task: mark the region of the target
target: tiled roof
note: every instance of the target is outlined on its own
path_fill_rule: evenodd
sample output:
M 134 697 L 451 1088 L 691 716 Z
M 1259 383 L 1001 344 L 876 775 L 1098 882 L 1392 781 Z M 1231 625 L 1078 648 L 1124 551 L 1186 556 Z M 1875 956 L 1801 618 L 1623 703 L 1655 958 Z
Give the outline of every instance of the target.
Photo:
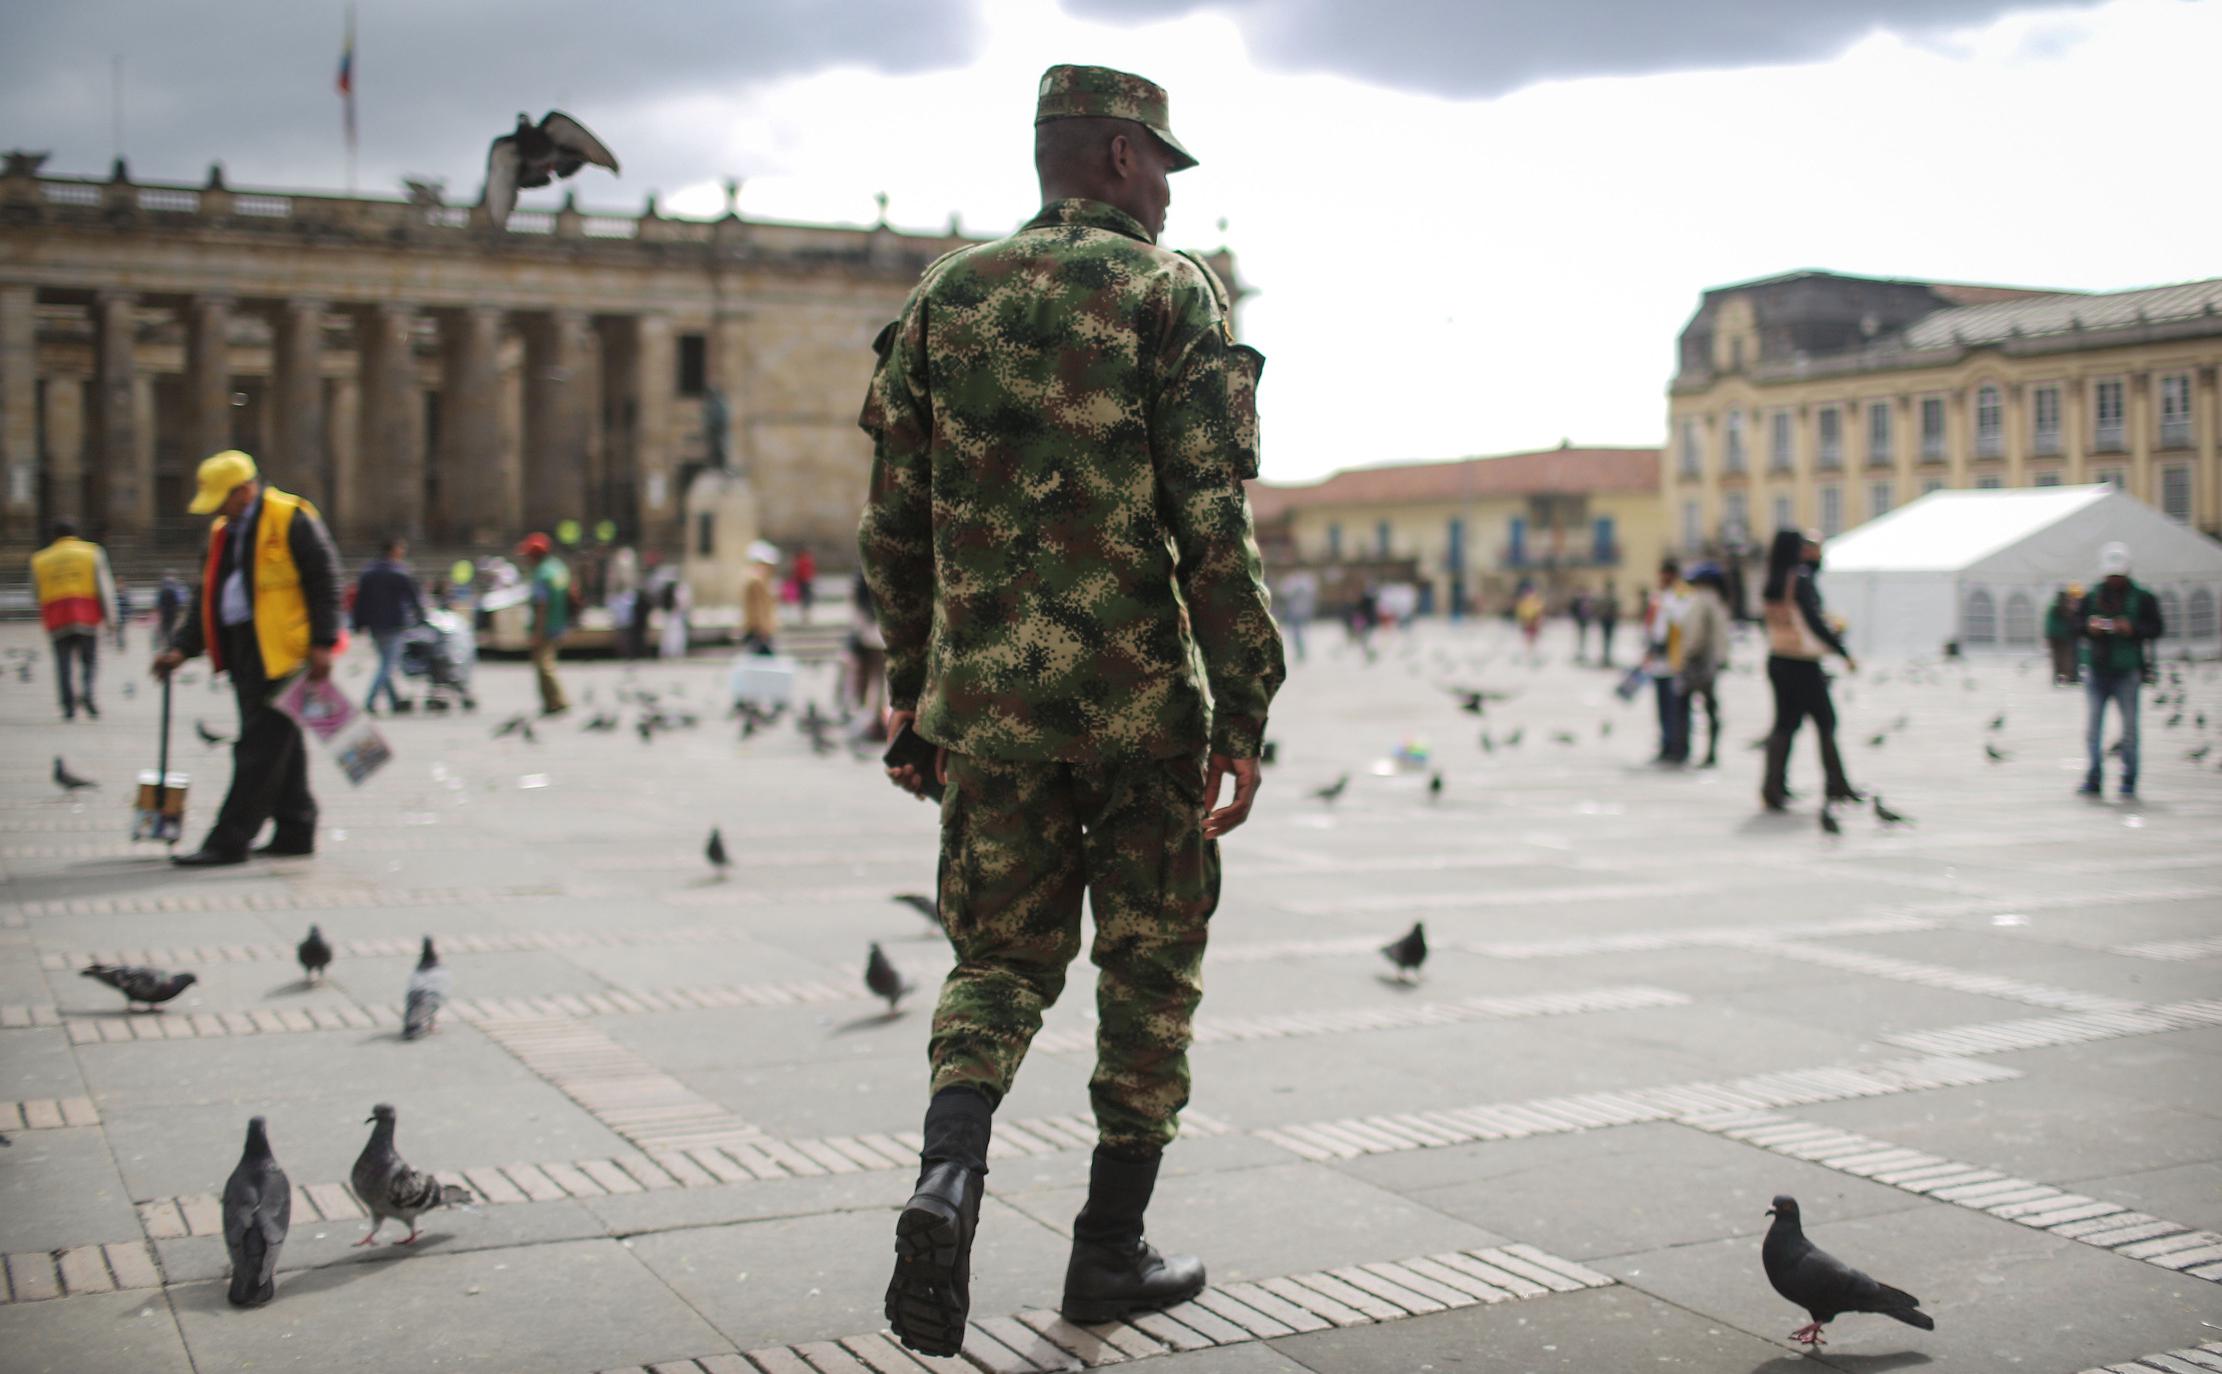
M 2029 337 L 2156 324 L 2222 313 L 2222 278 L 2166 286 L 2101 294 L 2061 293 L 1993 303 L 1967 305 L 1932 313 L 1904 330 L 1904 346 L 1917 351 L 1999 342 L 2011 337 Z
M 1656 448 L 1569 448 L 1437 462 L 1396 464 L 1345 470 L 1316 483 L 1297 485 L 1250 483 L 1251 504 L 1258 520 L 1272 519 L 1292 509 L 1311 506 L 1446 503 L 1485 498 L 1557 493 L 1654 492 L 1658 491 L 1660 450 Z

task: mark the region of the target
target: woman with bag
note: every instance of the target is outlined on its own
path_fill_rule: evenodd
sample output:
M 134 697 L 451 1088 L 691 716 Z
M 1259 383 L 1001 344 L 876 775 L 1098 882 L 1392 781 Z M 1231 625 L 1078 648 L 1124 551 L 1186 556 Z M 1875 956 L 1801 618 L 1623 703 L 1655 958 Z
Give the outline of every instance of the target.
M 1843 659 L 1848 672 L 1856 672 L 1856 663 L 1824 615 L 1814 576 L 1822 562 L 1819 538 L 1796 530 L 1779 530 L 1770 549 L 1768 575 L 1763 591 L 1764 617 L 1769 643 L 1768 675 L 1774 698 L 1774 725 L 1768 740 L 1761 798 L 1769 811 L 1784 811 L 1788 799 L 1787 768 L 1792 741 L 1801 722 L 1811 717 L 1817 731 L 1828 802 L 1857 802 L 1865 799 L 1847 780 L 1835 737 L 1835 715 L 1821 661 L 1832 652 Z

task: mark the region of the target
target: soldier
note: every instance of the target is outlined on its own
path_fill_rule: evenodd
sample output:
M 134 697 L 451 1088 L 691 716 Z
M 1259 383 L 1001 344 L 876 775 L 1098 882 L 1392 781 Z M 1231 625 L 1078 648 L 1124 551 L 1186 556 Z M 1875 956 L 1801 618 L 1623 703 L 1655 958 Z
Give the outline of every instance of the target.
M 1083 892 L 1094 915 L 1100 1031 L 1091 1095 L 1099 1136 L 1060 1304 L 1069 1319 L 1095 1323 L 1189 1299 L 1205 1284 L 1200 1260 L 1161 1254 L 1143 1240 L 1143 1216 L 1190 1085 L 1186 1056 L 1207 930 L 1219 893 L 1218 840 L 1244 821 L 1255 799 L 1267 707 L 1285 672 L 1242 482 L 1257 475 L 1255 388 L 1263 358 L 1233 341 L 1226 289 L 1200 260 L 1158 248 L 1173 173 L 1196 164 L 1170 132 L 1165 92 L 1145 79 L 1099 67 L 1053 66 L 1040 83 L 1034 148 L 1044 208 L 1010 238 L 953 252 L 932 265 L 876 346 L 880 359 L 860 418 L 877 452 L 859 546 L 888 650 L 891 734 L 909 726 L 937 748 L 933 770 L 943 784 L 939 908 L 957 956 L 934 1017 L 920 1181 L 900 1220 L 885 1313 L 905 1345 L 931 1355 L 955 1355 L 962 1341 L 991 1119 L 1080 948 Z M 923 791 L 922 768 L 890 768 L 898 786 Z

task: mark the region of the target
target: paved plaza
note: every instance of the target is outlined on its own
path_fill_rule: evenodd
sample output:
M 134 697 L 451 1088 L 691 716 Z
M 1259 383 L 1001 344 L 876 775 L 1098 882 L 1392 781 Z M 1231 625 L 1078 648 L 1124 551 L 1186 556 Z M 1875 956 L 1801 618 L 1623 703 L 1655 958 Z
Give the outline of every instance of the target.
M 1766 691 L 1749 638 L 1724 689 L 1726 734 L 1718 770 L 1654 770 L 1649 697 L 1623 704 L 1555 626 L 1533 666 L 1494 622 L 1387 639 L 1372 664 L 1317 630 L 1272 719 L 1278 751 L 1253 821 L 1229 840 L 1194 1061 L 1195 1098 L 1149 1219 L 1153 1240 L 1206 1258 L 1214 1287 L 1174 1312 L 1082 1331 L 1054 1318 L 1068 1231 L 1087 1177 L 1093 986 L 1083 961 L 1000 1114 L 975 1269 L 970 1361 L 915 1361 L 879 1334 L 894 1216 L 911 1185 L 932 993 L 947 946 L 896 894 L 933 890 L 935 818 L 845 752 L 819 757 L 791 723 L 744 740 L 720 709 L 724 664 L 567 666 L 576 711 L 526 739 L 489 737 L 532 693 L 523 665 L 482 664 L 479 714 L 393 721 L 396 762 L 359 790 L 318 759 L 319 855 L 185 875 L 126 838 L 131 776 L 152 762 L 158 694 L 106 656 L 100 722 L 57 723 L 44 647 L 30 626 L 0 631 L 0 649 L 39 651 L 30 683 L 0 675 L 0 1191 L 0 1370 L 23 1371 L 436 1370 L 828 1374 L 1051 1370 L 1146 1360 L 1165 1372 L 1978 1370 L 2222 1369 L 2222 1229 L 2222 760 L 2185 756 L 2222 732 L 2218 670 L 2191 669 L 2185 710 L 2148 704 L 2142 802 L 2078 800 L 2082 699 L 2017 661 L 1922 669 L 1882 663 L 1838 685 L 1852 775 L 1916 822 L 1887 832 L 1865 810 L 1820 833 L 1813 743 L 1799 740 L 1793 815 L 1763 817 L 1755 800 Z M 1847 1315 L 1814 1357 L 1783 1339 L 1807 1318 L 1768 1289 L 1758 1255 L 1771 1196 L 1792 1193 L 1816 1242 L 1921 1298 L 1934 1332 Z M 214 1201 L 259 1113 L 296 1192 L 274 1303 L 230 1309 Z M 343 1184 L 377 1102 L 398 1107 L 400 1153 L 481 1196 L 475 1210 L 432 1212 L 418 1246 L 350 1249 L 366 1226 Z M 192 728 L 233 729 L 232 703 L 196 663 L 176 702 L 196 843 L 230 773 Z M 396 1018 L 419 938 L 444 948 L 457 995 L 437 1035 L 403 1043 Z M 162 1015 L 134 1014 L 77 968 L 120 958 L 199 974 Z M 1434 952 L 1417 984 L 1399 985 L 1375 949 L 1422 919 Z M 874 940 L 920 985 L 892 1016 L 861 984 Z M 302 986 L 291 949 L 314 921 L 338 950 L 328 982 Z M 628 683 L 701 720 L 642 742 Z M 101 788 L 65 797 L 49 779 L 55 753 Z M 734 860 L 721 878 L 701 853 L 715 824 Z M 1504 692 L 1476 719 L 1445 687 Z M 340 669 L 359 692 L 366 651 Z M 626 728 L 583 730 L 605 708 Z

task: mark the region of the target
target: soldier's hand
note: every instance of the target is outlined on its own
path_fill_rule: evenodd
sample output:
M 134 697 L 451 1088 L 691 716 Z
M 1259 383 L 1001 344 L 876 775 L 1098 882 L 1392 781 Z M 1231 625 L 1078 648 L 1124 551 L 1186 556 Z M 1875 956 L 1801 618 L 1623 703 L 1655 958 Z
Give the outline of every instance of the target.
M 186 656 L 180 651 L 173 649 L 168 649 L 155 656 L 151 664 L 151 674 L 158 679 L 165 679 L 186 660 Z
M 1206 779 L 1205 802 L 1207 809 L 1203 824 L 1205 838 L 1217 840 L 1241 825 L 1248 817 L 1261 781 L 1260 761 L 1256 758 L 1235 759 L 1224 755 L 1211 754 Z M 1216 806 L 1222 780 L 1230 775 L 1234 784 L 1232 798 L 1223 806 Z
M 886 775 L 894 785 L 920 799 L 927 799 L 927 781 L 915 766 L 904 765 L 885 769 Z M 889 711 L 886 718 L 886 734 L 891 741 L 897 738 L 903 730 L 914 725 L 917 714 L 913 711 Z M 946 788 L 947 782 L 947 749 L 936 748 L 933 780 Z

